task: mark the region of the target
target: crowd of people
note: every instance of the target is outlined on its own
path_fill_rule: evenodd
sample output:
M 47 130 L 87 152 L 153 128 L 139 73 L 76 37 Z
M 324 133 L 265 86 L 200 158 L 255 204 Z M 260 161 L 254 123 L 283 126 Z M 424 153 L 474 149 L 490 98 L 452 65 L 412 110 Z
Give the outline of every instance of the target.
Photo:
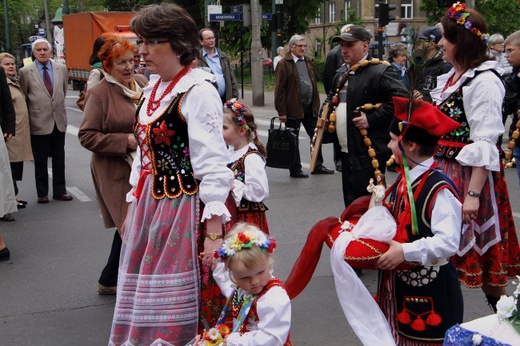
M 259 139 L 254 114 L 238 98 L 238 89 L 228 56 L 216 46 L 213 29 L 199 29 L 187 11 L 175 4 L 146 5 L 131 19 L 130 28 L 138 37 L 136 44 L 116 36 L 102 37 L 95 41 L 89 63 L 92 68 L 84 94 L 83 116 L 78 135 L 81 145 L 92 152 L 90 169 L 105 229 L 115 229 L 109 256 L 98 280 L 98 294 L 117 295 L 108 345 L 290 345 L 291 301 L 309 280 L 299 280 L 309 258 L 298 259 L 285 285 L 273 275 L 273 254 L 277 243 L 271 236 L 264 202 L 270 195 L 265 163 L 268 152 Z M 410 345 L 442 345 L 446 331 L 462 321 L 464 304 L 460 284 L 481 289 L 494 312 L 509 280 L 520 274 L 520 250 L 504 174 L 499 137 L 504 133 L 504 117 L 513 114 L 514 131 L 520 132 L 517 122 L 520 114 L 520 30 L 507 37 L 487 34 L 487 25 L 481 14 L 458 3 L 449 8 L 438 25 L 421 29 L 412 47 L 420 51 L 425 63 L 415 67 L 409 45 L 397 43 L 390 48 L 388 62 L 373 58 L 368 50 L 372 35 L 361 25 L 345 25 L 331 41 L 338 44 L 328 56 L 324 76 L 329 120 L 334 123 L 335 169 L 341 172 L 345 220 L 316 224 L 300 256 L 309 256 L 305 249 L 332 237 L 331 261 L 338 297 L 346 317 L 360 341 L 369 344 L 377 338 L 385 344 Z M 52 157 L 52 200 L 71 201 L 65 183 L 65 150 L 67 74 L 65 67 L 52 61 L 50 42 L 40 38 L 31 44 L 35 60 L 17 72 L 14 55 L 0 53 L 0 124 L 4 141 L 0 141 L 0 221 L 14 222 L 12 213 L 28 204 L 17 197 L 24 161 L 34 161 L 37 203 L 49 203 L 48 157 Z M 298 129 L 302 124 L 312 143 L 321 104 L 317 85 L 318 77 L 303 36 L 293 34 L 275 59 L 275 107 L 281 123 L 293 118 Z M 385 252 L 377 256 L 372 269 L 380 270 L 376 301 L 372 299 L 346 259 L 349 244 L 359 237 L 382 243 L 376 232 L 360 233 L 356 223 L 375 230 L 381 217 L 391 219 Z M 398 167 L 399 177 L 386 188 L 385 167 L 392 155 Z M 323 165 L 322 148 L 314 148 L 316 163 L 312 174 L 334 174 Z M 298 157 L 289 169 L 290 178 L 308 178 Z M 0 261 L 9 260 L 10 253 L 0 233 Z M 363 210 L 369 217 L 354 220 L 352 210 L 367 202 Z M 520 144 L 514 138 L 513 157 L 520 161 Z M 330 227 L 342 228 L 332 236 Z

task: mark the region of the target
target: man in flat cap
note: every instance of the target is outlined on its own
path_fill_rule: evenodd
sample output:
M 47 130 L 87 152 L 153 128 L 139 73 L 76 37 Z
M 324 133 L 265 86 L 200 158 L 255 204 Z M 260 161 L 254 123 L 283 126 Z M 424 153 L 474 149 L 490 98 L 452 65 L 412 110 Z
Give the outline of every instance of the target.
M 386 162 L 392 154 L 387 147 L 389 140 L 389 126 L 394 114 L 392 96 L 407 96 L 407 91 L 398 79 L 396 74 L 390 65 L 377 59 L 373 60 L 368 51 L 371 35 L 364 27 L 357 25 L 350 25 L 343 29 L 340 35 L 333 38 L 332 42 L 339 42 L 344 60 L 346 64 L 337 70 L 332 89 L 327 99 L 339 102 L 335 110 L 337 120 L 336 125 L 336 132 L 341 149 L 343 194 L 345 206 L 350 205 L 353 200 L 361 196 L 369 194 L 366 188 L 371 177 L 375 179 L 372 161 L 360 130 L 366 129 L 371 142 L 371 147 L 375 150 L 380 172 L 385 172 Z

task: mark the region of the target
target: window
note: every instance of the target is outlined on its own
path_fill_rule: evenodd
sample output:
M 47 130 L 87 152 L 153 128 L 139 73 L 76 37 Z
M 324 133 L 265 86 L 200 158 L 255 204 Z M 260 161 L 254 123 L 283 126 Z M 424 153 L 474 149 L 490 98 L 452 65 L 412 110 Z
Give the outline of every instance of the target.
M 344 3 L 344 19 L 347 23 L 348 21 L 348 11 L 351 7 L 351 2 L 350 0 L 346 0 Z
M 334 2 L 330 2 L 329 5 L 329 23 L 333 23 L 336 22 L 336 3 Z
M 317 11 L 317 13 L 315 19 L 315 23 L 316 25 L 321 24 L 321 6 L 320 6 Z
M 413 0 L 401 0 L 401 14 L 400 12 L 401 19 L 412 19 L 413 17 Z

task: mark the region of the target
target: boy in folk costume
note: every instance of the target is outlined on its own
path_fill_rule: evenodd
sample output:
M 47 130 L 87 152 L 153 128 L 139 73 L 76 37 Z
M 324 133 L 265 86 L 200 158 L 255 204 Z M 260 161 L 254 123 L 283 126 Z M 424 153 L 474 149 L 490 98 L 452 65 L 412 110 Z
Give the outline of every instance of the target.
M 397 222 L 397 230 L 395 238 L 389 244 L 389 248 L 376 263 L 376 268 L 380 270 L 378 293 L 378 304 L 388 320 L 397 345 L 442 345 L 445 331 L 453 325 L 462 321 L 463 313 L 463 304 L 462 295 L 455 268 L 449 259 L 458 249 L 462 224 L 461 205 L 458 194 L 449 178 L 439 171 L 432 157 L 438 138 L 460 127 L 458 123 L 450 119 L 431 104 L 420 100 L 413 100 L 411 106 L 408 98 L 394 97 L 395 116 L 391 124 L 390 131 L 391 140 L 388 145 L 402 169 L 401 174 L 387 192 L 389 196 L 389 207 Z M 420 263 L 420 266 L 407 270 L 395 270 L 397 266 L 406 261 Z

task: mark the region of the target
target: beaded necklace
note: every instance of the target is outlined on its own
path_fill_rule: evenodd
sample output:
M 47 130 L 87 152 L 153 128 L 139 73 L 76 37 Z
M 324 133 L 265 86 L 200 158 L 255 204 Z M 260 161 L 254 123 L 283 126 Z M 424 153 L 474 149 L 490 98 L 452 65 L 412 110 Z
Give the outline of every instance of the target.
M 464 74 L 466 71 L 465 69 L 454 81 L 453 78 L 456 73 L 452 74 L 446 83 L 442 91 L 442 93 L 445 93 L 443 92 L 447 90 L 446 89 L 456 84 Z
M 329 117 L 328 131 L 332 133 L 335 131 L 336 114 L 336 109 L 339 104 L 339 94 L 341 89 L 346 83 L 351 75 L 354 75 L 357 70 L 366 66 L 382 64 L 390 66 L 390 63 L 373 57 L 371 60 L 363 60 L 351 66 L 348 71 L 344 74 L 337 87 L 335 93 L 332 97 L 330 102 L 333 107 L 333 109 Z M 363 137 L 364 144 L 367 148 L 371 161 L 372 166 L 374 169 L 375 178 L 382 172 L 379 169 L 379 163 L 376 158 L 376 152 L 371 146 L 371 142 L 366 129 L 360 129 L 360 132 Z M 355 109 L 356 113 L 362 110 L 368 111 L 379 108 L 383 103 L 371 104 L 368 103 Z
M 186 66 L 180 71 L 170 83 L 159 98 L 160 99 L 155 100 L 157 90 L 159 86 L 162 81 L 161 77 L 154 86 L 150 95 L 150 98 L 148 102 L 146 110 L 146 114 L 150 117 L 158 109 L 160 105 L 162 100 L 172 91 L 174 87 L 181 78 L 188 73 L 191 68 L 190 66 Z

